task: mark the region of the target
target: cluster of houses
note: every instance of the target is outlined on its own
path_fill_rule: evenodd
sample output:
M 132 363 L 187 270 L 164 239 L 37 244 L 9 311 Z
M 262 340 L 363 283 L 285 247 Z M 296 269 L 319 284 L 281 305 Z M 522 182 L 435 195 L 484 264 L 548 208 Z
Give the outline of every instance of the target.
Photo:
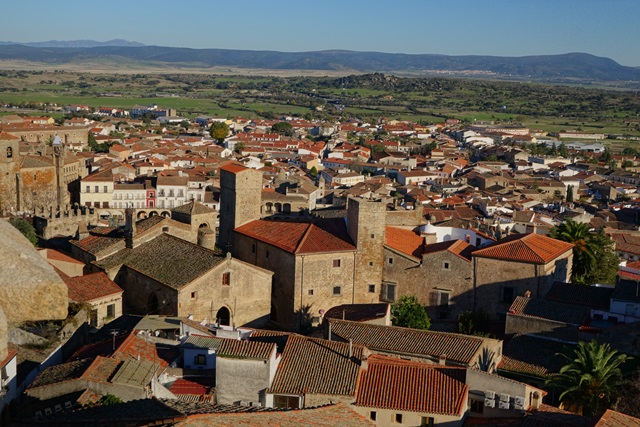
M 640 355 L 639 321 L 640 239 L 637 219 L 635 157 L 613 155 L 623 169 L 598 161 L 599 151 L 566 144 L 567 156 L 530 155 L 525 146 L 536 142 L 528 129 L 499 126 L 465 127 L 455 119 L 431 126 L 399 121 L 328 123 L 286 118 L 292 129 L 289 137 L 273 131 L 276 120 L 224 119 L 231 130 L 223 142 L 202 134 L 216 118 L 202 117 L 176 131 L 160 121 L 147 125 L 124 114 L 117 121 L 90 122 L 76 118 L 63 125 L 5 122 L 0 127 L 1 169 L 0 186 L 13 191 L 2 196 L 0 208 L 31 218 L 46 248 L 39 252 L 68 288 L 69 301 L 81 307 L 77 319 L 89 329 L 67 327 L 61 333 L 69 344 L 59 362 L 34 368 L 13 391 L 24 391 L 14 414 L 21 422 L 53 425 L 118 419 L 98 404 L 105 395 L 118 396 L 132 423 L 177 423 L 204 414 L 222 425 L 230 415 L 254 424 L 268 423 L 279 409 L 299 409 L 299 423 L 327 416 L 327 425 L 468 425 L 492 422 L 537 423 L 588 425 L 589 421 L 550 406 L 559 396 L 545 390 L 545 380 L 561 367 L 560 348 L 594 338 L 630 355 Z M 570 218 L 612 235 L 622 262 L 616 287 L 571 285 L 573 245 L 546 236 L 550 228 Z M 430 317 L 433 330 L 423 331 L 390 326 L 390 305 L 405 295 L 415 295 Z M 495 339 L 458 334 L 460 316 L 484 311 Z M 65 130 L 75 128 L 111 144 L 107 154 L 76 150 Z M 44 126 L 37 138 L 11 130 Z M 14 373 L 19 345 L 4 363 Z M 57 197 L 45 203 L 39 195 L 52 191 Z M 624 415 L 609 412 L 601 425 L 610 418 Z

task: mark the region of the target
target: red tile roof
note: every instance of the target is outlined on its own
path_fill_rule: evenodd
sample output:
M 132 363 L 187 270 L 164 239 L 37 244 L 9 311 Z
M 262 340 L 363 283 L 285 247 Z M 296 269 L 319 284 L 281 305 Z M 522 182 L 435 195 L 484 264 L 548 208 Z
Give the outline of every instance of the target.
M 76 277 L 63 278 L 68 287 L 69 293 L 69 297 L 72 301 L 79 302 L 87 302 L 106 297 L 111 295 L 123 293 L 123 289 L 119 287 L 116 283 L 109 279 L 107 275 L 102 272 L 95 273 Z
M 355 344 L 362 345 L 374 351 L 401 353 L 412 355 L 426 356 L 436 359 L 443 355 L 452 361 L 469 364 L 473 361 L 483 345 L 483 338 L 459 334 L 398 327 L 377 325 L 333 319 L 327 319 L 331 326 L 331 335 L 346 341 L 352 339 Z
M 359 345 L 352 345 L 352 357 L 349 357 L 349 344 L 291 335 L 288 340 L 272 384 L 266 393 L 295 395 L 306 394 L 318 394 L 355 396 L 356 386 L 361 361 L 365 348 Z
M 520 234 L 507 237 L 487 247 L 473 252 L 473 256 L 511 261 L 539 264 L 546 264 L 557 258 L 573 248 L 573 244 L 537 234 Z
M 395 227 L 387 226 L 385 232 L 385 245 L 400 252 L 416 258 L 421 258 L 422 256 L 424 244 L 424 238 L 411 230 Z
M 369 357 L 367 370 L 363 373 L 359 382 L 355 405 L 401 411 L 406 411 L 445 415 L 462 417 L 464 408 L 468 393 L 468 387 L 465 383 L 466 375 L 466 368 L 448 367 L 408 361 L 374 355 Z
M 220 345 L 216 353 L 217 357 L 225 357 L 262 360 L 268 360 L 275 351 L 276 347 L 276 343 L 269 343 L 254 341 L 242 341 L 234 339 L 224 339 Z
M 469 262 L 471 261 L 471 254 L 476 247 L 460 240 L 451 240 L 449 241 L 426 245 L 424 251 L 425 254 L 429 254 L 438 252 L 447 251 Z
M 245 166 L 233 163 L 229 163 L 219 168 L 222 170 L 235 174 L 248 170 L 250 169 L 246 167 Z
M 608 409 L 602 416 L 598 422 L 594 427 L 635 427 L 640 426 L 640 418 L 637 418 Z
M 297 222 L 262 220 L 255 220 L 235 229 L 236 232 L 269 244 L 294 254 L 303 254 L 332 252 L 355 251 L 356 249 L 349 236 L 343 219 L 324 219 L 311 222 Z

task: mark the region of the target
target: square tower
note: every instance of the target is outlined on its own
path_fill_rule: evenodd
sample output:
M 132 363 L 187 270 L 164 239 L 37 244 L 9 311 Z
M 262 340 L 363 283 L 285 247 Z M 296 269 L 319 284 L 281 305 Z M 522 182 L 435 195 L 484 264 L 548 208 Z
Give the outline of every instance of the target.
M 17 183 L 20 169 L 19 148 L 19 138 L 5 132 L 0 132 L 0 210 L 11 209 L 18 210 L 18 201 L 17 196 L 18 192 Z

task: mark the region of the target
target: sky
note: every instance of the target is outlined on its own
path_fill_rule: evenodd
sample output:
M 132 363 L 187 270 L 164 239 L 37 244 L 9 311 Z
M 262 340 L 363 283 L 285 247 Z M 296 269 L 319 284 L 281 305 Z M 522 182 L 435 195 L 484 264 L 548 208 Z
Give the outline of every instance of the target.
M 270 0 L 187 0 L 123 1 L 65 0 L 59 3 L 48 0 L 7 1 L 0 8 L 0 41 L 26 42 L 87 39 L 105 41 L 118 38 L 153 45 L 178 47 L 265 50 L 293 52 L 335 49 L 418 54 L 520 56 L 583 52 L 612 59 L 623 65 L 640 66 L 640 0 L 395 0 Z

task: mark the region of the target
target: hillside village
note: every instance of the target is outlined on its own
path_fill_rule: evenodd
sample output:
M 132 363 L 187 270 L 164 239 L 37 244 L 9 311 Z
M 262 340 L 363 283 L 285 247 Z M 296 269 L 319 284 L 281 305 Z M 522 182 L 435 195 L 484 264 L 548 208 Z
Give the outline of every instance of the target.
M 615 426 L 640 424 L 640 420 L 612 408 L 590 417 L 581 407 L 560 406 L 560 394 L 546 383 L 562 369 L 564 354 L 593 339 L 637 360 L 640 356 L 640 302 L 639 159 L 631 152 L 612 153 L 603 141 L 607 135 L 572 131 L 548 134 L 523 127 L 490 122 L 469 124 L 453 119 L 428 125 L 380 118 L 376 123 L 313 121 L 290 116 L 275 120 L 177 116 L 177 111 L 153 105 L 126 110 L 69 105 L 67 118 L 0 116 L 0 213 L 8 220 L 23 219 L 34 226 L 39 245 L 25 245 L 19 232 L 0 220 L 3 254 L 12 274 L 0 274 L 1 306 L 8 320 L 0 319 L 0 357 L 2 368 L 2 421 L 14 425 L 269 425 L 426 425 Z M 574 269 L 575 244 L 548 236 L 555 227 L 570 221 L 611 239 L 617 258 L 594 282 L 577 284 Z M 393 325 L 393 307 L 405 296 L 414 296 L 430 318 L 429 331 Z M 27 305 L 37 304 L 44 293 L 52 299 L 39 313 L 12 309 L 13 298 Z M 463 327 L 471 312 L 487 329 Z M 37 264 L 44 279 L 29 284 L 29 273 Z

